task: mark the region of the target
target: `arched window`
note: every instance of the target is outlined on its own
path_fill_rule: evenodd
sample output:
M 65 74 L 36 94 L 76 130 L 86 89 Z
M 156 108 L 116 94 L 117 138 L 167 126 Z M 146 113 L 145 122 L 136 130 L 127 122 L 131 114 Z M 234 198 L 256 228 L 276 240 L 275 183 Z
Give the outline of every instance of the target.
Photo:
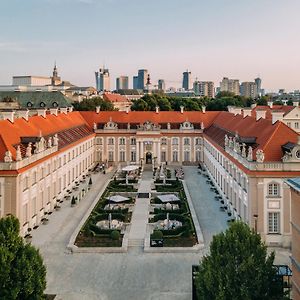
M 188 138 L 184 138 L 184 145 L 190 145 L 190 139 Z
M 178 138 L 173 138 L 172 141 L 172 145 L 178 145 Z
M 120 138 L 119 141 L 120 146 L 121 145 L 125 145 L 125 138 Z
M 136 138 L 131 138 L 130 142 L 132 146 L 133 145 L 136 145 Z
M 196 138 L 195 141 L 196 146 L 197 145 L 201 145 L 201 138 Z
M 27 102 L 27 107 L 31 108 L 33 106 L 32 102 Z
M 108 141 L 108 145 L 114 145 L 114 138 L 109 138 Z
M 57 106 L 58 108 L 58 103 L 57 102 L 53 102 L 52 105 L 52 107 L 56 108 Z
M 46 106 L 47 105 L 43 102 L 40 102 L 40 107 L 42 107 L 42 108 Z
M 268 196 L 279 196 L 280 194 L 280 187 L 278 183 L 273 182 L 269 184 L 268 185 Z

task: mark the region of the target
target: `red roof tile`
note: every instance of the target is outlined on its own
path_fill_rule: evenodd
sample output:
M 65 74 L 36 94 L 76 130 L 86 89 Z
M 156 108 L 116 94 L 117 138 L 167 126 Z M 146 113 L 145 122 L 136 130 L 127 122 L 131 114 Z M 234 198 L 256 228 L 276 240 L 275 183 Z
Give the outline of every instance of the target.
M 258 110 L 262 110 L 266 111 L 266 119 L 272 119 L 272 112 L 275 111 L 283 112 L 284 114 L 285 115 L 295 108 L 295 106 L 281 105 L 273 105 L 271 109 L 269 106 L 257 106 L 253 109 L 252 109 L 251 113 L 252 117 L 256 118 L 256 111 Z
M 103 98 L 105 100 L 112 102 L 128 102 L 128 99 L 124 96 L 119 94 L 109 93 L 104 93 Z

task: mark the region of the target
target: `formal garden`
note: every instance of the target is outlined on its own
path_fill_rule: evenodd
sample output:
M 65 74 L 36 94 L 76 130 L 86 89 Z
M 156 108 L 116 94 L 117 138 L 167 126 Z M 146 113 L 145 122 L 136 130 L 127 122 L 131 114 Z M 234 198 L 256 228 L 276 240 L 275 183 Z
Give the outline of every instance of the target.
M 123 238 L 127 225 L 130 223 L 137 190 L 135 186 L 137 182 L 135 179 L 129 180 L 129 185 L 126 184 L 125 180 L 121 179 L 121 180 L 114 178 L 108 185 L 77 236 L 74 244 L 79 247 L 122 247 Z
M 151 209 L 149 222 L 153 225 L 154 230 L 150 237 L 150 245 L 155 246 L 157 241 L 162 240 L 163 247 L 191 247 L 198 243 L 194 225 L 187 200 L 183 185 L 180 180 L 167 180 L 164 182 L 161 180 L 156 180 L 155 185 L 156 193 L 153 193 L 151 201 Z

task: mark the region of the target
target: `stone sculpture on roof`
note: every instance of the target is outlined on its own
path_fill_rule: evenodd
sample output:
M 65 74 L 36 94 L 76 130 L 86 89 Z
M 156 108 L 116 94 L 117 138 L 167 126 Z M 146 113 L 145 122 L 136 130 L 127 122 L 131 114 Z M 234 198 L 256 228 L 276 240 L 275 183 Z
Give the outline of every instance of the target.
M 16 151 L 16 161 L 21 161 L 22 159 L 21 151 L 20 146 L 21 145 L 18 145 Z
M 253 150 L 251 146 L 248 147 L 248 152 L 247 159 L 248 161 L 252 161 L 253 159 Z
M 10 151 L 6 151 L 5 154 L 4 158 L 4 162 L 12 162 L 12 155 Z
M 58 139 L 59 141 L 58 136 L 56 133 L 53 138 L 53 146 L 58 146 Z
M 262 163 L 264 162 L 264 153 L 262 149 L 258 149 L 256 153 L 256 161 Z
M 28 145 L 26 149 L 26 157 L 31 157 L 32 155 L 32 146 L 31 142 L 29 143 L 28 144 Z

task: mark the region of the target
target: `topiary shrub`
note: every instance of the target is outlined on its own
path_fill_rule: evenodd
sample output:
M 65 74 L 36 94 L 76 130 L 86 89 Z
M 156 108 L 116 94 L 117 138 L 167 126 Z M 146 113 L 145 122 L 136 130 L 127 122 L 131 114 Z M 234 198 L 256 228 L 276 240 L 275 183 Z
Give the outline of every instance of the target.
M 151 234 L 151 239 L 162 239 L 163 237 L 163 232 L 159 230 L 154 230 L 152 236 Z
M 120 238 L 120 232 L 117 230 L 115 230 L 111 232 L 110 236 L 112 240 L 119 240 Z

